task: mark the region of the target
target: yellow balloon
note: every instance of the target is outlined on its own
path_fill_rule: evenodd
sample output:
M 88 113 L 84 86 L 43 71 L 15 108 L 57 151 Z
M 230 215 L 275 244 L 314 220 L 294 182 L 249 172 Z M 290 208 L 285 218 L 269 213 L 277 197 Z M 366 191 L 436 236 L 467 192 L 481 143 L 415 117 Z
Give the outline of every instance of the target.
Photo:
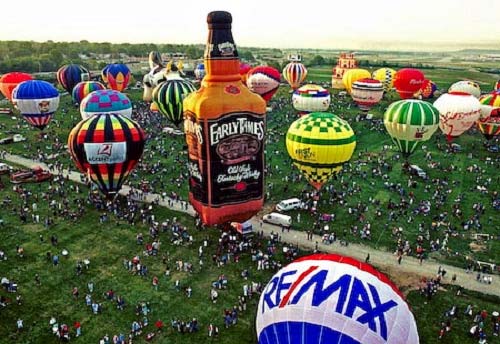
M 389 68 L 380 68 L 373 72 L 372 77 L 372 78 L 381 81 L 384 86 L 384 91 L 388 91 L 392 89 L 393 87 L 394 77 L 396 73 L 397 72 L 393 69 Z
M 334 174 L 341 170 L 343 164 L 350 160 L 356 146 L 356 137 L 348 122 L 333 114 L 322 112 L 314 112 L 300 118 L 291 124 L 286 135 L 286 148 L 294 164 L 303 174 L 310 184 L 319 190 L 330 178 Z
M 360 69 L 356 68 L 357 69 L 351 69 L 346 71 L 344 75 L 342 80 L 347 92 L 350 94 L 352 89 L 352 84 L 361 79 L 368 78 L 372 77 L 369 71 L 364 69 Z

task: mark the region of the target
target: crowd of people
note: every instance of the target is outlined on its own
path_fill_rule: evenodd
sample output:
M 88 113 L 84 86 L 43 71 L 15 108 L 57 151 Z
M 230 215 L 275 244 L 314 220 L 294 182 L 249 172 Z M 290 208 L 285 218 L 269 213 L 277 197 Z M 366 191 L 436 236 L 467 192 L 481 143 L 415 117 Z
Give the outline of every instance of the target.
M 164 318 L 150 324 L 151 312 L 150 300 L 141 301 L 134 307 L 135 319 L 130 326 L 130 331 L 113 335 L 103 334 L 102 343 L 131 343 L 138 335 L 152 341 L 160 332 L 169 335 L 196 333 L 207 327 L 207 337 L 219 336 L 219 327 L 226 329 L 237 325 L 239 317 L 248 315 L 248 302 L 262 291 L 262 282 L 252 278 L 252 271 L 276 271 L 299 255 L 299 246 L 282 242 L 279 231 L 271 233 L 268 239 L 258 229 L 252 238 L 243 237 L 226 227 L 221 227 L 217 241 L 204 234 L 205 228 L 196 218 L 192 225 L 183 224 L 175 218 L 156 219 L 154 204 L 141 203 L 145 194 L 155 192 L 170 205 L 177 203 L 186 209 L 188 204 L 179 191 L 187 186 L 188 172 L 180 153 L 183 144 L 161 133 L 165 122 L 160 115 L 151 112 L 147 104 L 138 101 L 132 116 L 148 132 L 148 143 L 143 158 L 129 178 L 129 184 L 134 188 L 128 196 L 113 202 L 103 199 L 97 191 L 87 189 L 69 181 L 64 172 L 75 167 L 65 159 L 53 160 L 48 156 L 67 157 L 66 149 L 53 130 L 40 137 L 39 146 L 25 148 L 35 160 L 47 163 L 56 175 L 49 183 L 34 187 L 15 185 L 14 196 L 3 197 L 3 209 L 19 219 L 20 224 L 41 224 L 46 231 L 39 235 L 40 243 L 48 243 L 50 230 L 61 222 L 70 225 L 87 216 L 88 208 L 98 211 L 100 224 L 142 226 L 134 236 L 138 251 L 123 258 L 123 269 L 135 278 L 151 281 L 154 291 L 173 290 L 184 294 L 185 298 L 198 297 L 189 281 L 189 276 L 199 274 L 210 266 L 219 269 L 204 297 L 207 303 L 221 305 L 220 298 L 225 298 L 227 289 L 240 285 L 242 289 L 236 300 L 223 300 L 234 303 L 233 307 L 221 306 L 221 317 L 207 324 L 200 323 L 198 315 L 173 316 L 169 332 L 163 325 Z M 466 163 L 465 168 L 455 161 L 435 161 L 425 146 L 427 168 L 439 177 L 423 180 L 408 173 L 408 184 L 394 183 L 389 176 L 396 163 L 404 165 L 403 157 L 391 153 L 388 145 L 379 154 L 359 150 L 341 174 L 319 192 L 305 186 L 299 196 L 303 204 L 302 219 L 297 215 L 297 224 L 308 215 L 313 219 L 308 233 L 321 235 L 323 243 L 334 245 L 337 241 L 346 246 L 352 236 L 371 242 L 382 230 L 392 233 L 393 251 L 399 257 L 414 255 L 423 260 L 429 252 L 438 251 L 451 255 L 459 255 L 449 248 L 448 241 L 492 224 L 494 219 L 485 217 L 485 209 L 500 203 L 498 191 L 488 192 L 492 185 L 498 185 L 499 176 L 488 176 L 480 166 Z M 284 151 L 266 151 L 266 199 L 272 202 L 288 192 L 289 184 L 305 183 L 301 174 L 282 165 Z M 86 306 L 92 316 L 115 311 L 127 311 L 128 305 L 118 286 L 98 293 L 93 281 L 88 280 L 84 298 L 79 297 L 81 288 L 76 286 L 70 291 L 74 300 Z M 289 123 L 296 117 L 285 97 L 278 97 L 269 104 L 282 113 L 282 118 L 270 121 L 267 139 L 268 144 L 282 141 L 282 122 Z M 453 190 L 461 182 L 448 175 L 465 172 L 474 174 L 474 184 L 468 187 L 470 192 L 484 194 L 481 200 L 473 203 L 472 209 L 464 209 L 463 202 L 470 194 L 461 194 L 450 200 Z M 82 324 L 76 320 L 72 327 L 52 320 L 49 329 L 63 341 L 82 334 Z M 46 263 L 55 268 L 61 264 L 62 248 L 56 235 L 52 233 Z M 475 328 L 473 335 L 482 340 L 488 331 L 483 330 L 489 321 L 498 336 L 498 317 L 482 317 L 473 321 Z M 441 272 L 438 277 L 424 280 L 420 289 L 429 302 L 438 290 L 444 276 Z M 440 336 L 445 337 L 460 310 L 451 308 L 440 330 Z M 91 261 L 86 257 L 78 257 L 75 274 L 85 279 Z M 361 202 L 360 196 L 378 187 L 391 196 L 387 202 L 374 195 Z M 184 247 L 192 251 L 190 255 L 171 257 L 168 250 L 171 245 Z M 8 293 L 18 293 L 17 284 L 7 276 L 2 278 L 2 286 Z M 236 279 L 228 277 L 223 271 L 229 265 L 238 267 L 241 273 Z M 381 120 L 370 120 L 367 130 L 382 132 L 384 128 Z M 162 274 L 152 273 L 147 261 L 162 261 Z M 336 226 L 341 215 L 353 219 L 351 227 Z M 322 211 L 328 205 L 337 207 L 342 213 L 324 215 Z M 14 252 L 19 258 L 27 253 L 20 241 Z M 482 272 L 480 283 L 491 283 L 490 274 Z M 7 261 L 7 255 L 0 243 L 0 264 Z M 249 256 L 253 266 L 241 265 L 242 256 Z M 383 218 L 384 228 L 374 228 L 373 222 Z M 8 305 L 7 297 L 1 295 L 0 308 Z M 409 227 L 419 228 L 417 237 L 410 234 Z M 174 163 L 166 164 L 163 159 L 172 155 Z M 76 124 L 78 119 L 71 115 L 66 119 Z M 417 190 L 423 190 L 425 198 L 417 197 Z M 454 156 L 443 147 L 446 158 Z M 54 127 L 59 128 L 63 121 L 54 121 Z M 498 158 L 486 162 L 498 165 Z M 338 102 L 334 105 L 341 109 L 345 104 Z M 4 220 L 0 215 L 0 226 L 5 226 Z M 367 121 L 361 115 L 355 121 Z M 278 179 L 283 182 L 278 185 L 271 181 Z M 450 209 L 446 206 L 451 200 L 454 206 Z M 38 285 L 44 282 L 34 277 Z

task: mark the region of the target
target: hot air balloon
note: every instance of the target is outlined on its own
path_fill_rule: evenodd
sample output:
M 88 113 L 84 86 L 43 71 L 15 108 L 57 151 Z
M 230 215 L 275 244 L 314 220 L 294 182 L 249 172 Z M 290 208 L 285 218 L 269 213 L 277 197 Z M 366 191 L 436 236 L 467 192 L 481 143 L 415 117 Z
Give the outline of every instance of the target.
M 415 93 L 413 97 L 423 99 L 428 99 L 433 98 L 437 90 L 437 85 L 429 79 L 425 79 L 420 90 Z
M 183 100 L 188 94 L 196 90 L 195 86 L 190 81 L 179 79 L 167 80 L 156 87 L 153 92 L 153 101 L 157 104 L 159 111 L 169 119 L 173 123 L 178 126 L 183 120 Z
M 329 91 L 318 85 L 312 84 L 306 84 L 293 92 L 292 99 L 292 103 L 294 108 L 302 115 L 312 112 L 322 112 L 327 111 L 330 105 L 331 98 Z
M 149 103 L 152 99 L 152 93 L 154 88 L 162 82 L 166 80 L 167 69 L 166 69 L 160 53 L 156 51 L 151 51 L 149 54 L 149 60 L 150 72 L 143 77 L 143 86 L 144 90 L 143 95 L 143 100 Z
M 278 70 L 272 67 L 266 66 L 259 66 L 250 70 L 247 74 L 247 85 L 249 89 L 253 92 L 258 94 L 268 103 L 278 89 L 280 84 L 280 74 Z
M 41 130 L 43 130 L 52 118 L 59 105 L 59 92 L 51 83 L 40 80 L 29 80 L 21 83 L 12 91 L 12 100 L 28 123 Z
M 493 90 L 500 90 L 500 80 L 496 82 L 494 86 Z
M 240 73 L 243 84 L 247 85 L 247 74 L 252 68 L 252 66 L 246 63 L 240 62 Z
M 194 72 L 196 79 L 201 81 L 205 75 L 205 67 L 203 63 L 199 63 L 196 67 L 194 71 Z
M 256 331 L 259 344 L 395 344 L 419 344 L 419 337 L 415 319 L 403 295 L 387 276 L 381 273 L 370 265 L 349 257 L 333 254 L 316 254 L 299 258 L 281 269 L 272 277 L 261 294 L 256 317 Z
M 293 90 L 299 87 L 302 82 L 304 81 L 307 75 L 307 70 L 302 63 L 296 61 L 292 61 L 286 65 L 282 71 L 283 77 L 290 85 Z
M 107 76 L 107 72 L 109 68 L 111 65 L 112 64 L 108 64 L 102 69 L 101 74 L 101 78 L 103 82 L 107 85 L 108 83 Z
M 382 68 L 378 69 L 372 73 L 372 78 L 381 82 L 382 82 L 384 89 L 385 92 L 390 91 L 393 87 L 394 77 L 396 73 L 397 72 L 393 69 L 389 68 Z
M 421 88 L 425 78 L 424 74 L 419 70 L 411 68 L 405 68 L 396 72 L 394 79 L 394 86 L 396 90 L 402 99 L 408 99 L 412 98 L 415 93 Z
M 90 93 L 81 101 L 80 108 L 82 119 L 86 119 L 97 114 L 112 113 L 121 115 L 128 118 L 131 118 L 132 112 L 132 104 L 129 98 L 123 93 L 113 90 L 99 90 Z
M 60 68 L 57 72 L 56 76 L 59 83 L 69 94 L 72 94 L 72 90 L 79 82 L 84 81 L 89 81 L 90 77 L 90 73 L 87 69 L 80 65 L 74 64 L 65 65 Z
M 490 106 L 493 108 L 500 108 L 500 90 L 497 90 L 490 93 L 479 98 L 480 103 L 484 105 Z
M 442 132 L 446 135 L 449 142 L 455 137 L 459 136 L 471 127 L 479 118 L 481 114 L 481 105 L 478 99 L 467 93 L 457 92 L 456 92 L 442 94 L 433 104 L 440 111 L 440 117 L 439 126 Z
M 487 140 L 491 140 L 494 136 L 496 136 L 500 135 L 500 114 L 495 116 L 491 116 L 485 119 L 481 119 L 476 122 L 477 125 L 480 132 L 484 135 Z
M 458 81 L 451 85 L 448 91 L 448 93 L 457 92 L 461 92 L 470 94 L 477 98 L 481 97 L 481 90 L 479 84 L 476 82 L 468 80 L 464 80 L 462 81 Z
M 26 73 L 18 72 L 10 72 L 0 77 L 0 92 L 10 101 L 12 101 L 12 93 L 15 87 L 24 81 L 32 80 L 34 78 L 30 74 Z
M 312 186 L 319 190 L 323 184 L 327 182 L 333 174 L 338 172 L 342 169 L 342 165 L 350 160 L 356 145 L 356 137 L 350 125 L 344 120 L 331 113 L 313 112 L 298 119 L 291 124 L 286 135 L 286 148 L 294 164 L 303 174 Z
M 366 78 L 355 81 L 352 85 L 351 95 L 354 101 L 358 106 L 361 110 L 366 111 L 370 110 L 374 106 L 380 102 L 383 96 L 384 90 L 383 84 L 379 80 Z
M 121 92 L 123 92 L 127 88 L 130 78 L 131 72 L 127 65 L 118 63 L 107 66 L 107 74 L 106 72 L 108 88 Z
M 115 114 L 97 114 L 78 123 L 71 131 L 68 138 L 68 148 L 71 156 L 78 169 L 89 177 L 107 197 L 111 198 L 117 194 L 142 155 L 146 138 L 144 132 L 137 123 L 123 116 Z
M 72 94 L 72 98 L 75 104 L 80 104 L 83 99 L 84 98 L 89 94 L 94 91 L 100 90 L 104 90 L 105 86 L 102 84 L 98 82 L 94 81 L 83 81 L 79 83 L 73 88 Z
M 412 153 L 421 142 L 429 140 L 437 129 L 439 124 L 439 111 L 430 103 L 420 100 L 409 99 L 397 101 L 391 104 L 387 109 L 384 115 L 384 124 L 387 131 L 398 148 L 406 158 Z
M 350 94 L 352 90 L 352 87 L 353 83 L 361 79 L 370 78 L 371 76 L 370 72 L 368 70 L 356 68 L 354 69 L 350 69 L 345 72 L 342 79 L 344 85 L 347 92 Z
M 151 102 L 150 107 L 150 111 L 154 113 L 158 113 L 159 112 L 159 108 L 156 102 Z

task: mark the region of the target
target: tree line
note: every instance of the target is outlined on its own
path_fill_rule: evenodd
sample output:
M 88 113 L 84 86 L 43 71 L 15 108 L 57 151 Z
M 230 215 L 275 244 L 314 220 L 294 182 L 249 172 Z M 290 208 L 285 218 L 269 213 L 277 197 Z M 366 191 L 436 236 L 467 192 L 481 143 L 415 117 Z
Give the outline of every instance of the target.
M 125 57 L 146 58 L 150 51 L 158 51 L 162 53 L 183 53 L 190 59 L 202 59 L 205 47 L 203 44 L 184 45 L 180 44 L 158 44 L 146 43 L 140 44 L 120 43 L 116 44 L 107 42 L 100 43 L 83 40 L 78 42 L 60 42 L 48 41 L 44 42 L 24 41 L 0 41 L 0 73 L 6 73 L 11 71 L 38 72 L 54 72 L 64 64 L 72 63 L 81 64 L 90 69 L 101 69 L 107 64 L 113 62 L 127 62 Z M 240 57 L 250 62 L 255 60 L 250 49 L 239 48 Z

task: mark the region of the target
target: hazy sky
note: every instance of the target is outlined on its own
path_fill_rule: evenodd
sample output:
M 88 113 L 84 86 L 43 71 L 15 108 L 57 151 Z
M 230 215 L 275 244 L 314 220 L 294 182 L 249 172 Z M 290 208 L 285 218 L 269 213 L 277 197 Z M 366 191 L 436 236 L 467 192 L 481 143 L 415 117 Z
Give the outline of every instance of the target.
M 100 0 L 73 1 L 69 0 L 9 0 L 1 2 L 2 24 L 0 31 L 0 40 L 69 41 L 87 40 L 100 42 L 159 43 L 204 43 L 207 36 L 206 14 L 213 10 L 227 10 L 233 14 L 233 35 L 237 45 L 285 48 L 349 48 L 356 49 L 399 46 L 425 46 L 444 47 L 458 44 L 487 43 L 500 49 L 500 0 L 314 0 L 277 1 L 269 0 L 187 0 L 183 1 L 161 0 L 124 0 L 120 1 Z M 389 42 L 390 46 L 379 43 Z

